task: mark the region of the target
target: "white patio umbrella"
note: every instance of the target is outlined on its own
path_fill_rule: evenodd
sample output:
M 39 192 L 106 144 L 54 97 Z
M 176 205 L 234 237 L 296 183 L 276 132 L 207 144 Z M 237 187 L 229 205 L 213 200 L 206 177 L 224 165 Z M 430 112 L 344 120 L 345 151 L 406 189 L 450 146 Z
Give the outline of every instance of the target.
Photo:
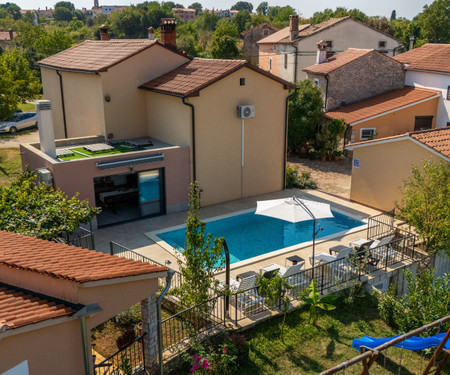
M 312 263 L 313 267 L 312 276 L 314 279 L 315 253 L 315 238 L 318 232 L 323 229 L 318 222 L 319 229 L 316 232 L 316 223 L 317 219 L 328 218 L 333 217 L 329 204 L 322 203 L 304 199 L 300 199 L 296 197 L 291 197 L 287 198 L 261 201 L 257 201 L 257 207 L 255 214 L 263 215 L 294 223 L 302 221 L 313 220 L 313 246 Z

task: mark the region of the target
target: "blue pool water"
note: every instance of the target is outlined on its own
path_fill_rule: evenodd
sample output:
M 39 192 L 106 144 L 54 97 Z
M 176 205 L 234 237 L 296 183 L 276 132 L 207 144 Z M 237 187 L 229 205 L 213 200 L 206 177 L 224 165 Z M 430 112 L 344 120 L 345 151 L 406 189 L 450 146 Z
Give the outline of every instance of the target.
M 312 240 L 312 220 L 294 223 L 255 214 L 252 212 L 208 222 L 207 221 L 205 233 L 211 233 L 213 237 L 225 237 L 230 253 L 230 262 L 234 263 L 277 250 Z M 324 229 L 317 234 L 316 239 L 364 225 L 364 222 L 356 220 L 340 213 L 332 211 L 334 218 L 321 219 L 317 220 Z M 182 253 L 185 241 L 185 228 L 158 233 L 158 237 Z

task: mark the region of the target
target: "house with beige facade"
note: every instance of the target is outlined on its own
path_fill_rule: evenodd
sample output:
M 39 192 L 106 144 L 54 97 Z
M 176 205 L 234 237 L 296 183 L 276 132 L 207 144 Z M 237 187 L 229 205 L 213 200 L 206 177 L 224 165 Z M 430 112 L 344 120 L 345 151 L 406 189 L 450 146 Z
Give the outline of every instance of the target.
M 345 143 L 351 143 L 403 134 L 410 132 L 428 129 L 432 129 L 436 127 L 436 116 L 439 99 L 441 95 L 440 91 L 419 88 L 408 86 L 382 94 L 348 105 L 326 112 L 325 117 L 329 119 L 343 119 L 348 126 Z
M 450 126 L 450 44 L 433 44 L 429 43 L 417 48 L 401 54 L 395 57 L 396 60 L 404 64 L 406 72 L 405 84 L 411 86 L 431 89 L 441 91 L 436 118 L 436 127 L 441 127 Z
M 350 17 L 333 18 L 316 25 L 307 24 L 299 25 L 299 17 L 291 14 L 289 26 L 257 42 L 259 49 L 259 67 L 293 83 L 307 78 L 303 69 L 314 64 L 316 60 L 318 42 L 323 40 L 326 44 L 327 58 L 351 48 L 372 49 L 391 57 L 396 55 L 401 45 L 401 41 L 390 35 L 382 32 Z
M 163 20 L 161 40 L 116 40 L 88 41 L 38 62 L 42 73 L 44 96 L 51 104 L 50 126 L 40 123 L 40 145 L 22 145 L 22 162 L 40 173 L 43 180 L 71 195 L 78 192 L 82 198 L 103 209 L 95 224 L 102 226 L 154 215 L 158 215 L 187 209 L 189 182 L 196 180 L 200 183 L 202 204 L 207 205 L 284 189 L 288 90 L 295 86 L 243 60 L 192 59 L 175 48 L 175 20 Z M 46 103 L 41 109 L 43 116 L 49 109 Z M 53 144 L 44 140 L 57 138 Z
M 439 128 L 429 130 L 414 132 L 357 143 L 347 146 L 348 149 L 353 151 L 353 161 L 350 200 L 385 211 L 393 209 L 396 201 L 400 201 L 402 197 L 400 189 L 403 184 L 411 175 L 411 166 L 420 164 L 425 160 L 448 163 L 450 162 L 450 128 Z
M 156 299 L 155 294 L 158 290 L 158 278 L 166 276 L 168 268 L 65 245 L 0 230 L 0 374 L 35 375 L 61 374 L 68 375 L 95 375 L 91 333 L 94 328 L 137 303 L 141 303 L 143 335 L 135 346 L 137 360 L 131 364 L 153 373 L 157 364 L 157 342 Z M 110 366 L 102 367 L 103 373 L 120 373 L 117 361 L 110 360 Z

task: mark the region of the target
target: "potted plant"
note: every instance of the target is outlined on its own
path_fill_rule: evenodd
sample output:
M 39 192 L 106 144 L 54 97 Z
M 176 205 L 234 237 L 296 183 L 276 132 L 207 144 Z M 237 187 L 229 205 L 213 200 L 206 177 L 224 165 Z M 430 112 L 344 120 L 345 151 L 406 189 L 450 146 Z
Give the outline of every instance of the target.
M 342 156 L 342 151 L 334 151 L 333 154 L 334 161 L 339 161 L 341 154 Z
M 317 152 L 321 160 L 322 161 L 326 161 L 326 154 L 327 154 L 326 150 L 322 148 L 323 149 L 321 149 L 318 151 Z

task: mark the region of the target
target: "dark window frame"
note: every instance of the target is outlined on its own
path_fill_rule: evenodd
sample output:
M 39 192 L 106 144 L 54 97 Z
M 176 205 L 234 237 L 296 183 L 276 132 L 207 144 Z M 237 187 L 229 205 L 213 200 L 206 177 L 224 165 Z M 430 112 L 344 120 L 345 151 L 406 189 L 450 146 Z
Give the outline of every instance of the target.
M 427 130 L 432 129 L 432 125 L 434 116 L 415 116 L 414 131 L 416 131 Z M 419 125 L 423 125 L 425 122 L 426 126 L 425 127 Z M 419 123 L 418 125 L 417 120 L 421 121 L 421 123 Z
M 388 42 L 384 41 L 379 41 L 378 43 L 378 47 L 381 48 L 386 48 L 386 43 Z

